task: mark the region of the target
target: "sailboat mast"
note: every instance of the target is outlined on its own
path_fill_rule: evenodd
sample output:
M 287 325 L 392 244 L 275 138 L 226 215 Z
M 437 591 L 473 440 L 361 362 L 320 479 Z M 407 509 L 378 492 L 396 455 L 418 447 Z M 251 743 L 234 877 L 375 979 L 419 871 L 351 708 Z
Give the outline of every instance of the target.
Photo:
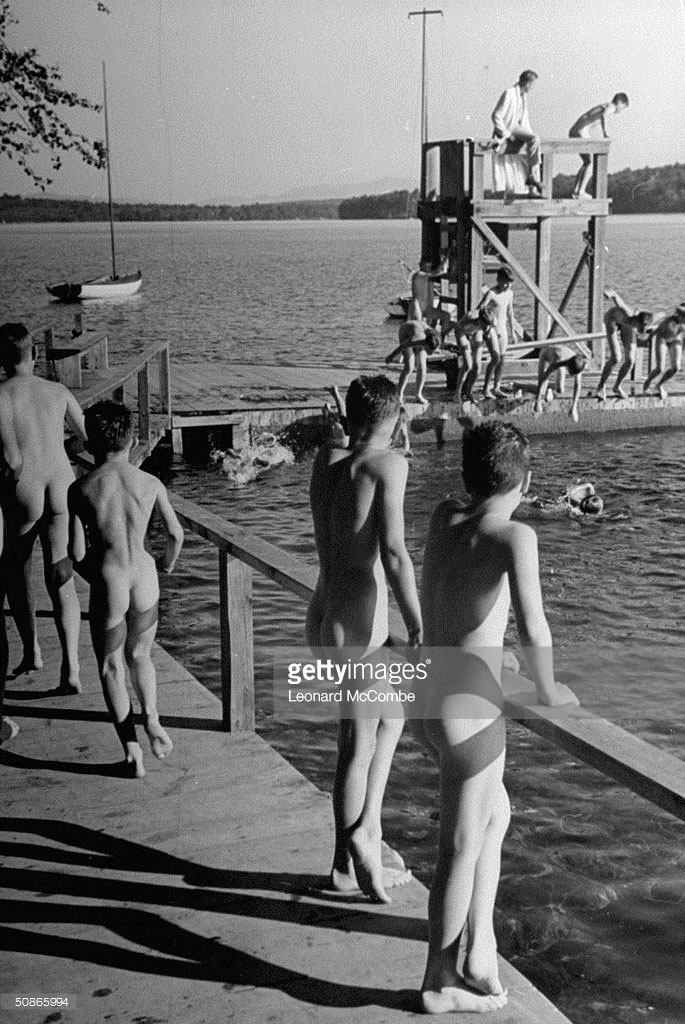
M 415 16 L 422 16 L 422 54 L 421 77 L 421 143 L 424 144 L 428 141 L 427 124 L 426 73 L 426 20 L 427 16 L 437 14 L 442 16 L 442 10 L 428 10 L 424 8 L 420 11 L 416 11 L 408 13 L 408 18 Z
M 108 122 L 106 72 L 105 61 L 102 66 L 103 76 L 103 88 L 105 132 L 106 161 L 108 192 L 108 203 L 110 230 L 112 269 L 112 277 L 117 278 L 114 236 L 112 198 L 111 173 L 110 146 Z

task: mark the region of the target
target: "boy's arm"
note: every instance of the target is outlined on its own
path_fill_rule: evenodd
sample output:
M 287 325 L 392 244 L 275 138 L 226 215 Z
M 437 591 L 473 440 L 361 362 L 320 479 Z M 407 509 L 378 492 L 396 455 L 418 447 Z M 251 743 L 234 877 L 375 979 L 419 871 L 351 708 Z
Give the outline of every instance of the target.
M 13 412 L 11 404 L 4 394 L 0 393 L 0 460 L 3 461 L 15 482 L 19 480 L 23 466 L 23 458 L 18 443 L 14 427 Z
M 606 122 L 605 117 L 607 111 L 612 104 L 608 103 L 603 105 L 602 104 L 600 115 L 601 128 L 604 139 L 609 138 L 606 126 Z
M 401 456 L 391 455 L 377 483 L 377 518 L 380 555 L 388 582 L 394 594 L 407 629 L 409 640 L 413 646 L 420 646 L 423 641 L 421 614 L 413 566 L 405 544 L 404 527 L 404 498 L 408 469 L 406 461 Z
M 510 527 L 510 536 L 507 568 L 511 594 L 520 639 L 528 668 L 536 688 L 538 700 L 544 705 L 579 704 L 578 700 L 569 688 L 554 681 L 552 638 L 543 607 L 539 575 L 537 538 L 532 528 L 520 523 L 513 523 Z
M 84 442 L 87 442 L 87 437 L 84 419 L 84 414 L 77 400 L 69 390 L 65 387 L 66 397 L 66 421 L 71 430 Z
M 161 516 L 164 528 L 167 534 L 167 539 L 165 553 L 158 563 L 159 567 L 166 573 L 171 573 L 180 554 L 184 539 L 184 532 L 169 500 L 166 489 L 161 483 L 157 492 L 155 506 Z
M 79 513 L 79 501 L 80 493 L 77 480 L 69 486 L 67 497 L 69 516 L 68 556 L 75 566 L 84 561 L 87 551 L 87 547 L 85 533 Z

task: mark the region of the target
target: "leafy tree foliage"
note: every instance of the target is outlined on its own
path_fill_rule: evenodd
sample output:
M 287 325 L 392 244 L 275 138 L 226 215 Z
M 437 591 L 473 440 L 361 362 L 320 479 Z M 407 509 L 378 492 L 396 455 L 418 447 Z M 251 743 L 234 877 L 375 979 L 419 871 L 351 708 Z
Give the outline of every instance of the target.
M 0 153 L 17 162 L 30 179 L 43 190 L 52 179 L 44 177 L 35 169 L 35 156 L 45 149 L 49 152 L 51 168 L 56 171 L 60 168 L 64 152 L 73 151 L 88 164 L 100 169 L 106 165 L 106 151 L 103 141 L 93 141 L 73 131 L 61 115 L 61 108 L 78 107 L 98 111 L 100 106 L 63 87 L 58 68 L 42 63 L 35 49 L 17 51 L 10 48 L 7 42 L 8 27 L 16 22 L 11 13 L 9 0 L 0 0 Z M 106 6 L 97 0 L 97 9 L 108 14 Z

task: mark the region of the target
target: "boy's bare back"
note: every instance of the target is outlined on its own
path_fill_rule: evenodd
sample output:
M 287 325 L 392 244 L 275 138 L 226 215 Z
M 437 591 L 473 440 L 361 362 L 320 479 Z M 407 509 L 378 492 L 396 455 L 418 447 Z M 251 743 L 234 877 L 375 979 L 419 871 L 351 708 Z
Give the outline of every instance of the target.
M 515 567 L 516 600 L 520 601 L 521 571 L 528 564 L 526 575 L 537 573 L 537 547 L 534 533 L 530 527 L 475 510 L 465 509 L 452 500 L 440 504 L 432 517 L 424 562 L 421 600 L 426 644 L 438 646 L 500 648 L 503 642 L 510 604 L 510 571 Z
M 329 449 L 320 451 L 314 465 L 311 488 L 311 500 L 315 534 L 321 569 L 320 598 L 322 603 L 321 642 L 365 646 L 379 646 L 387 638 L 387 584 L 381 558 L 382 548 L 396 526 L 396 515 L 402 516 L 402 499 L 407 476 L 407 462 L 401 455 L 387 450 L 361 448 L 356 450 Z
M 123 460 L 101 465 L 73 485 L 73 508 L 85 527 L 87 534 L 90 557 L 96 565 L 115 565 L 126 573 L 144 561 L 153 561 L 143 546 L 152 513 L 158 501 L 168 501 L 164 487 L 156 478 Z
M 65 419 L 70 422 L 82 420 L 81 410 L 73 396 L 63 385 L 31 376 L 14 376 L 0 385 L 2 392 L 11 402 L 15 434 L 25 464 L 30 467 L 33 478 L 49 481 L 69 463 L 64 447 L 63 435 Z

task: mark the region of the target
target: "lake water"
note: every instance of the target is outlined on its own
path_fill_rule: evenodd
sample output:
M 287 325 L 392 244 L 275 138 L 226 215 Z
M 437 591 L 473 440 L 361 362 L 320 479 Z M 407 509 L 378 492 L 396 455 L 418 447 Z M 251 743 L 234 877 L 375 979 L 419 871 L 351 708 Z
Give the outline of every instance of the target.
M 575 1022 L 685 1022 L 683 987 L 685 864 L 681 823 L 516 725 L 510 726 L 507 777 L 514 812 L 506 841 L 496 923 L 502 951 Z M 405 287 L 399 259 L 415 266 L 420 232 L 416 222 L 321 222 L 240 224 L 129 224 L 116 228 L 120 272 L 141 268 L 145 277 L 140 295 L 121 303 L 85 303 L 85 323 L 109 333 L 113 361 L 158 338 L 170 340 L 176 373 L 185 359 L 274 361 L 382 357 L 395 343 L 397 325 L 384 320 L 384 302 Z M 577 479 L 592 479 L 611 516 L 606 521 L 581 524 L 565 519 L 531 519 L 539 535 L 543 591 L 555 642 L 560 676 L 571 681 L 586 705 L 664 749 L 685 757 L 685 711 L 681 633 L 685 539 L 685 432 L 674 430 L 534 439 L 534 491 L 552 498 Z M 45 282 L 107 271 L 108 228 L 99 225 L 0 226 L 1 318 L 52 324 L 68 333 L 74 309 L 52 304 L 44 290 Z M 307 501 L 310 455 L 241 489 L 231 488 L 222 472 L 174 462 L 167 484 L 313 564 L 315 559 Z M 659 312 L 684 300 L 685 216 L 609 219 L 607 281 L 629 301 Z M 322 788 L 331 788 L 335 756 L 334 729 L 319 725 L 276 725 L 270 710 L 269 650 L 275 643 L 301 643 L 305 606 L 263 580 L 256 580 L 255 614 L 260 733 Z M 219 651 L 215 551 L 190 535 L 176 577 L 163 581 L 160 640 L 210 688 L 218 690 Z M 386 800 L 385 833 L 424 881 L 429 881 L 437 833 L 436 773 L 406 737 L 396 757 Z M 459 492 L 458 446 L 449 444 L 440 453 L 422 445 L 411 464 L 406 506 L 408 544 L 419 571 L 428 518 L 438 499 Z M 553 296 L 559 300 L 582 249 L 581 225 L 562 224 L 554 240 Z M 529 264 L 532 241 L 524 231 L 515 236 L 516 255 Z M 581 288 L 568 317 L 582 330 L 584 293 Z M 518 318 L 527 326 L 528 306 L 515 288 Z

